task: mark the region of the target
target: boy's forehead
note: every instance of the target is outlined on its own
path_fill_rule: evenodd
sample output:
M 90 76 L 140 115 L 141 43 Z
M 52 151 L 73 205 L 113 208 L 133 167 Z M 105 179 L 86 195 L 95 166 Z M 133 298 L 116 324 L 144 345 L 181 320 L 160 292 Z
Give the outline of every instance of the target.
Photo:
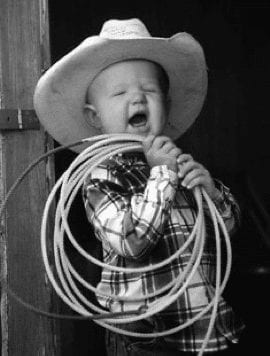
M 116 82 L 120 80 L 124 80 L 133 74 L 137 75 L 141 73 L 143 77 L 147 77 L 155 79 L 159 78 L 158 77 L 158 66 L 156 63 L 143 59 L 131 59 L 117 62 L 110 65 L 99 72 L 93 80 L 91 84 L 92 85 L 97 82 L 103 79 Z

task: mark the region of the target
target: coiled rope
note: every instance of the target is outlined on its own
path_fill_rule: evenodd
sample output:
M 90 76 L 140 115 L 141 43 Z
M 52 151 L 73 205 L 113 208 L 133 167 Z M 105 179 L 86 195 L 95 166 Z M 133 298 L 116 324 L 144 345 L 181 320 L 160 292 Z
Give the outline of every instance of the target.
M 225 287 L 229 277 L 232 258 L 230 240 L 223 220 L 216 208 L 204 189 L 198 187 L 194 188 L 194 195 L 198 210 L 197 216 L 193 230 L 187 240 L 181 248 L 168 258 L 157 264 L 139 268 L 125 268 L 108 265 L 95 258 L 80 246 L 71 231 L 68 222 L 68 215 L 75 197 L 82 186 L 86 178 L 92 170 L 105 160 L 119 153 L 142 150 L 142 136 L 127 134 L 116 134 L 112 135 L 101 135 L 85 139 L 64 147 L 49 152 L 38 159 L 27 169 L 10 190 L 0 211 L 0 217 L 9 197 L 20 182 L 33 167 L 42 160 L 60 149 L 69 148 L 81 144 L 88 144 L 87 148 L 80 153 L 58 180 L 49 195 L 44 209 L 41 227 L 41 246 L 42 256 L 47 275 L 54 289 L 60 298 L 72 309 L 81 315 L 70 318 L 92 319 L 101 326 L 115 332 L 129 336 L 134 336 L 144 338 L 166 336 L 177 332 L 189 326 L 198 320 L 212 308 L 208 329 L 198 356 L 202 356 L 212 332 L 217 312 L 219 298 Z M 113 300 L 132 301 L 141 301 L 154 297 L 158 297 L 145 308 L 119 313 L 110 313 L 93 304 L 82 294 L 77 286 L 78 283 L 92 292 L 102 296 L 109 296 L 99 291 L 79 274 L 72 265 L 65 252 L 64 243 L 65 237 L 69 240 L 73 247 L 87 260 L 99 266 L 116 272 L 137 273 L 152 271 L 167 265 L 177 258 L 193 243 L 192 253 L 189 261 L 183 272 L 171 282 L 153 293 L 148 294 L 138 299 L 109 295 Z M 147 318 L 163 310 L 173 303 L 184 293 L 195 273 L 199 268 L 205 244 L 205 220 L 203 206 L 203 199 L 208 207 L 214 225 L 216 248 L 216 267 L 215 292 L 213 297 L 206 307 L 186 322 L 176 327 L 161 332 L 149 333 L 132 332 L 121 328 L 121 324 L 128 323 Z M 55 274 L 52 270 L 47 251 L 47 229 L 49 212 L 58 191 L 59 197 L 55 213 L 53 247 L 54 254 Z M 226 248 L 226 265 L 223 280 L 221 280 L 221 236 L 224 237 Z M 9 291 L 14 298 L 28 308 L 45 316 L 57 317 L 57 314 L 42 312 L 22 301 L 13 292 Z M 63 316 L 64 319 L 70 316 Z

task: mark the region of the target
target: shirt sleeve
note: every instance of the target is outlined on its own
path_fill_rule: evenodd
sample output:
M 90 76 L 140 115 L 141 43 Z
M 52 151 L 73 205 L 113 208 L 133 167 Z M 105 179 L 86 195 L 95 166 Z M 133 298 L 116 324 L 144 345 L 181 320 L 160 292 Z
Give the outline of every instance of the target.
M 83 191 L 86 212 L 89 220 L 93 225 L 97 236 L 101 241 L 105 240 L 116 253 L 127 258 L 139 259 L 144 257 L 156 244 L 162 235 L 163 229 L 172 203 L 176 192 L 178 179 L 176 173 L 170 170 L 165 166 L 157 166 L 152 168 L 144 192 L 132 195 L 128 194 L 123 187 L 109 180 L 104 180 L 92 178 L 86 180 Z
M 220 180 L 214 179 L 215 185 L 219 191 L 219 195 L 213 201 L 224 222 L 228 232 L 231 235 L 239 228 L 240 224 L 241 217 L 239 205 L 230 191 L 230 189 L 223 184 Z

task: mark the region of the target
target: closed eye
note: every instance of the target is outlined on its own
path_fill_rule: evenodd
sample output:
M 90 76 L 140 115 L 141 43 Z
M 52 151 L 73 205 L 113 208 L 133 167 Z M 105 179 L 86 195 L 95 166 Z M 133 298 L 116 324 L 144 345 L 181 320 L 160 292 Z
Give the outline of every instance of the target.
M 120 96 L 125 94 L 125 91 L 120 91 L 113 93 L 113 96 Z

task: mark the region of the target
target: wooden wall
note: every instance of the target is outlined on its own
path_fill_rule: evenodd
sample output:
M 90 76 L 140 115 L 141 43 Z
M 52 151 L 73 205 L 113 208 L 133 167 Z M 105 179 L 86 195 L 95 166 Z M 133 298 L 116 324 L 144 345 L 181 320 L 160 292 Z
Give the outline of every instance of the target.
M 1 279 L 8 283 L 8 286 L 27 302 L 32 304 L 41 309 L 49 311 L 52 307 L 53 301 L 51 288 L 46 278 L 41 258 L 40 247 L 40 221 L 47 194 L 53 183 L 54 174 L 52 160 L 44 162 L 31 172 L 9 200 L 5 214 L 1 220 Z M 50 58 L 48 36 L 48 7 L 47 0 L 0 0 L 0 109 L 3 115 L 3 109 L 33 109 L 32 99 L 35 86 L 43 70 L 49 66 Z M 17 356 L 57 355 L 58 343 L 56 326 L 54 322 L 33 314 L 12 300 L 2 288 L 1 301 L 1 318 L 2 356 L 12 355 Z M 50 138 L 40 129 L 30 129 L 26 127 L 20 130 L 16 129 L 5 130 L 3 123 L 0 133 L 0 200 L 2 201 L 7 191 L 26 167 L 35 159 L 53 145 Z M 2 115 L 2 122 L 5 121 Z

